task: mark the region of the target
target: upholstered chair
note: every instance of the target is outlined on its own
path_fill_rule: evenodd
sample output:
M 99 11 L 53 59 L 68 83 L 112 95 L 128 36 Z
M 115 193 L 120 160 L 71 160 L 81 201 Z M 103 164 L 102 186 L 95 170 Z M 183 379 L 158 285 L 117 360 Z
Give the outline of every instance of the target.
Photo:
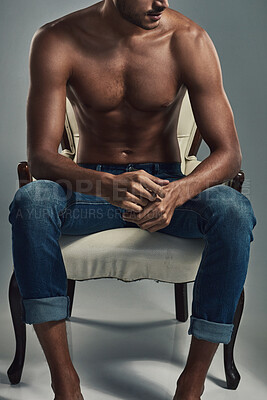
M 175 237 L 158 232 L 151 233 L 136 227 L 129 227 L 102 231 L 91 235 L 76 236 L 62 235 L 59 239 L 68 279 L 68 294 L 70 298 L 70 306 L 72 310 L 75 282 L 97 278 L 116 278 L 125 282 L 129 282 L 144 279 L 149 279 L 159 282 L 166 282 L 174 284 L 174 293 L 176 313 L 176 319 L 181 322 L 187 321 L 188 317 L 187 284 L 195 280 L 204 247 L 204 239 L 188 239 Z M 177 131 L 177 135 L 181 153 L 182 162 L 181 166 L 182 172 L 186 175 L 190 174 L 201 161 L 197 160 L 196 155 L 201 142 L 201 135 L 197 128 L 192 111 L 188 94 L 187 92 L 183 101 Z M 16 339 L 16 350 L 15 357 L 8 371 L 8 375 L 11 383 L 16 384 L 20 382 L 24 362 L 26 338 L 26 327 L 22 320 L 22 309 L 21 298 L 14 273 L 13 272 L 10 283 L 9 292 L 10 305 Z M 233 335 L 229 344 L 224 344 L 224 362 L 227 386 L 230 389 L 237 389 L 240 378 L 233 359 L 233 353 L 236 336 L 243 309 L 244 297 L 243 289 L 235 314 Z M 79 133 L 71 103 L 66 99 L 66 110 L 65 127 L 61 143 L 61 154 L 76 162 Z M 20 187 L 33 180 L 27 162 L 21 162 L 18 166 Z M 224 183 L 240 191 L 245 176 L 241 170 L 234 179 Z

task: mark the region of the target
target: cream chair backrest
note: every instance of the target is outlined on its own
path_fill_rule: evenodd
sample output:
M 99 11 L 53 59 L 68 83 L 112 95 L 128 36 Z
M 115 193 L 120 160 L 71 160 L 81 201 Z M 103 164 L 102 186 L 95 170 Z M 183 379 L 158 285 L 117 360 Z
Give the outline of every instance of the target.
M 188 94 L 186 91 L 182 104 L 177 130 L 177 134 L 178 142 L 180 147 L 181 157 L 182 162 L 181 167 L 183 174 L 185 170 L 185 163 L 189 153 L 196 131 L 196 125 L 193 114 Z M 66 111 L 65 126 L 70 146 L 70 150 L 65 149 L 60 153 L 70 158 L 75 162 L 77 162 L 77 151 L 79 139 L 79 133 L 77 124 L 73 109 L 71 104 L 67 98 L 66 101 Z

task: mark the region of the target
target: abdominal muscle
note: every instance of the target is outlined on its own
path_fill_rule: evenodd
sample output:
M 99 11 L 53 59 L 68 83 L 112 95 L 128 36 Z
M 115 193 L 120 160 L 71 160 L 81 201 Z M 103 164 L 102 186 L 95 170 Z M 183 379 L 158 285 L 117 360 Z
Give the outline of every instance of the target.
M 168 115 L 157 113 L 155 118 L 150 118 L 138 119 L 136 124 L 134 118 L 130 118 L 131 123 L 115 124 L 112 117 L 112 124 L 109 117 L 105 118 L 105 114 L 96 116 L 87 111 L 87 113 L 75 113 L 79 128 L 79 143 L 77 151 L 77 162 L 84 163 L 119 164 L 156 162 L 181 162 L 180 152 L 177 137 L 177 108 L 175 112 L 167 112 Z M 83 125 L 80 120 L 89 121 Z
M 168 163 L 173 162 L 181 162 L 180 153 L 176 135 L 172 135 L 167 141 L 165 137 L 164 144 L 161 139 L 157 144 L 152 145 L 143 140 L 143 143 L 135 143 L 133 146 L 120 143 L 120 140 L 111 142 L 103 139 L 102 141 L 94 141 L 89 135 L 80 135 L 79 143 L 77 151 L 77 163 L 84 163 L 115 164 L 142 163 L 155 162 L 164 162 Z

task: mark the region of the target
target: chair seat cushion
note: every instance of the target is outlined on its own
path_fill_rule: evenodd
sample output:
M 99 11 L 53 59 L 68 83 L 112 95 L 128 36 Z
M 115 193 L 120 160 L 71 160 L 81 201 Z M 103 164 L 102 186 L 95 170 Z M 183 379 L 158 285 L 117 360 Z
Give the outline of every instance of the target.
M 66 269 L 68 278 L 78 280 L 83 280 L 99 278 L 116 278 L 125 281 L 133 281 L 143 279 L 151 279 L 166 282 L 180 283 L 194 281 L 200 262 L 205 243 L 203 239 L 188 239 L 175 237 L 164 233 L 156 232 L 151 233 L 142 229 L 141 228 L 117 228 L 103 231 L 88 235 L 76 236 L 62 235 L 59 240 Z

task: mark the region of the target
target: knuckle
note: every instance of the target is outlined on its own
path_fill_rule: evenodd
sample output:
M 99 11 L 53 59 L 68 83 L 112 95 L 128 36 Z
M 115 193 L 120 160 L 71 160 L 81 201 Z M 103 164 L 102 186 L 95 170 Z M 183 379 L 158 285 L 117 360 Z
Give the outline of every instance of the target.
M 146 206 L 148 202 L 149 201 L 143 198 L 140 199 L 141 204 L 145 206 L 145 204 Z
M 154 211 L 155 215 L 160 216 L 162 214 L 162 210 L 161 210 L 159 205 L 156 205 L 156 206 L 153 211 Z
M 161 218 L 164 224 L 165 223 L 166 223 L 168 219 L 166 215 L 164 213 Z
M 130 211 L 129 205 L 128 201 L 124 200 L 123 202 L 122 200 L 122 204 L 123 208 L 124 208 Z
M 157 219 L 161 216 L 160 215 L 157 211 L 158 210 L 153 211 L 151 214 L 151 218 L 153 219 Z

